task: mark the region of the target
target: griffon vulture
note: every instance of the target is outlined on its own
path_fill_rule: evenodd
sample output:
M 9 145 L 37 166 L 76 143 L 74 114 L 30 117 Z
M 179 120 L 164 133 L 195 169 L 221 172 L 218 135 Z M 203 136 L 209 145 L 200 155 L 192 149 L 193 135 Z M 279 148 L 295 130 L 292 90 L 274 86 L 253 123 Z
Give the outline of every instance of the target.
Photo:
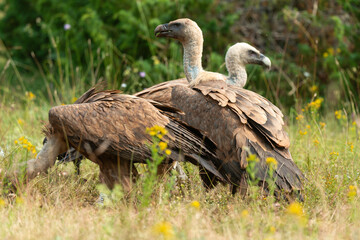
M 202 32 L 195 22 L 189 19 L 178 19 L 167 24 L 159 25 L 155 30 L 156 36 L 177 39 L 182 43 L 184 50 L 184 69 L 186 77 L 193 91 L 180 80 L 172 81 L 160 84 L 137 93 L 136 96 L 142 97 L 169 104 L 185 113 L 184 115 L 172 114 L 192 126 L 201 130 L 217 145 L 217 157 L 223 160 L 222 167 L 219 171 L 226 175 L 234 186 L 240 186 L 241 193 L 247 190 L 247 177 L 246 168 L 248 164 L 247 159 L 250 153 L 256 154 L 260 160 L 256 165 L 256 177 L 260 180 L 259 184 L 267 186 L 265 181 L 268 177 L 268 167 L 265 160 L 269 157 L 275 158 L 278 164 L 273 176 L 278 192 L 289 193 L 303 189 L 302 181 L 304 177 L 301 171 L 295 164 L 289 151 L 290 142 L 287 134 L 284 130 L 283 115 L 279 109 L 265 98 L 251 91 L 232 85 L 227 85 L 226 81 L 233 83 L 233 76 L 245 76 L 231 71 L 239 69 L 228 65 L 229 77 L 216 73 L 204 71 L 201 64 L 203 43 Z M 251 53 L 255 60 L 249 63 L 257 63 L 262 62 L 266 65 L 271 65 L 265 57 L 255 51 Z M 242 79 L 234 82 L 244 82 Z M 244 64 L 239 66 L 244 69 Z
M 44 128 L 47 140 L 37 158 L 27 161 L 27 179 L 32 179 L 40 172 L 44 172 L 55 163 L 56 157 L 67 150 L 67 145 L 76 149 L 87 158 L 100 166 L 100 179 L 111 189 L 116 182 L 121 182 L 125 190 L 130 190 L 131 176 L 136 177 L 137 173 L 133 163 L 145 163 L 147 159 L 151 159 L 151 154 L 148 144 L 152 141 L 150 135 L 146 133 L 146 129 L 158 124 L 169 132 L 162 139 L 167 142 L 170 150 L 169 161 L 185 160 L 201 166 L 225 182 L 225 177 L 218 172 L 221 162 L 215 155 L 216 147 L 214 143 L 205 137 L 197 130 L 174 118 L 169 115 L 180 112 L 176 109 L 154 101 L 122 94 L 117 91 L 97 91 L 93 88 L 80 97 L 77 104 L 53 107 L 49 112 L 49 124 Z

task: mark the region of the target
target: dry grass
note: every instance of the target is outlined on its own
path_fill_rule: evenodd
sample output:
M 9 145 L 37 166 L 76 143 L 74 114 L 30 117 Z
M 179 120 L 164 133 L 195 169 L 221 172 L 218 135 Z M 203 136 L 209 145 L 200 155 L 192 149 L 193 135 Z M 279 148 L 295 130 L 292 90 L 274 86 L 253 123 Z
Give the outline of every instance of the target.
M 307 176 L 305 199 L 304 203 L 289 210 L 289 206 L 285 202 L 275 203 L 272 197 L 264 199 L 253 194 L 245 199 L 230 196 L 226 186 L 220 186 L 209 192 L 205 192 L 197 175 L 196 168 L 187 165 L 191 182 L 169 189 L 168 185 L 170 178 L 160 181 L 164 183 L 158 185 L 149 207 L 141 208 L 139 201 L 142 179 L 130 196 L 123 197 L 121 188 L 112 193 L 113 200 L 108 200 L 104 207 L 95 203 L 98 197 L 100 187 L 97 179 L 98 167 L 88 161 L 82 165 L 82 173 L 80 177 L 74 174 L 72 165 L 53 167 L 48 174 L 39 176 L 28 184 L 21 187 L 17 197 L 6 193 L 6 186 L 2 186 L 3 193 L 0 199 L 0 235 L 2 239 L 244 239 L 358 239 L 360 235 L 360 205 L 358 185 L 360 180 L 359 139 L 356 126 L 346 119 L 336 119 L 332 112 L 323 120 L 327 125 L 322 128 L 320 121 L 312 120 L 315 115 L 310 114 L 302 120 L 293 120 L 289 130 L 292 142 L 291 151 L 294 159 Z M 40 106 L 28 101 L 24 106 L 18 103 L 1 105 L 0 120 L 0 168 L 4 171 L 8 166 L 9 162 L 26 160 L 29 156 L 26 150 L 13 143 L 21 136 L 25 136 L 39 151 L 42 140 L 40 119 L 46 119 L 48 106 Z M 21 117 L 24 123 L 17 123 Z M 348 188 L 355 185 L 355 194 L 353 189 Z

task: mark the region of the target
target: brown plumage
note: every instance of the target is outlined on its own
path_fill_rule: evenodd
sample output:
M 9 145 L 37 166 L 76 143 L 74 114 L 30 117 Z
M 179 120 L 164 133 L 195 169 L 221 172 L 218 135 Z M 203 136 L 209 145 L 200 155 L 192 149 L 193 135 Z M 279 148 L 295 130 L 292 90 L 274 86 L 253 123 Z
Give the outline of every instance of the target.
M 260 160 L 256 166 L 256 175 L 261 184 L 265 184 L 268 169 L 266 159 L 273 156 L 278 162 L 274 177 L 279 193 L 283 191 L 288 193 L 297 190 L 303 190 L 302 180 L 304 176 L 292 159 L 289 149 L 290 141 L 284 129 L 283 115 L 279 109 L 265 98 L 255 93 L 239 87 L 227 85 L 224 77 L 220 77 L 218 73 L 206 72 L 202 70 L 201 61 L 202 41 L 197 39 L 187 39 L 202 36 L 200 33 L 194 34 L 199 28 L 194 27 L 194 22 L 188 19 L 181 19 L 157 27 L 155 32 L 158 36 L 178 39 L 184 45 L 184 68 L 189 82 L 196 82 L 193 89 L 189 88 L 184 80 L 179 80 L 162 83 L 139 92 L 136 96 L 151 99 L 168 104 L 183 111 L 185 115 L 173 114 L 190 125 L 203 131 L 218 146 L 217 156 L 224 161 L 219 171 L 228 176 L 233 185 L 243 187 L 242 191 L 246 191 L 246 176 L 247 156 L 251 153 L 256 154 Z M 201 54 L 189 54 L 193 49 L 198 49 L 194 52 Z M 198 81 L 197 77 L 202 77 L 203 81 Z M 192 32 L 192 34 L 182 34 L 185 33 Z
M 146 132 L 146 128 L 156 125 L 164 127 L 169 133 L 163 138 L 168 144 L 168 148 L 172 151 L 168 161 L 184 160 L 202 166 L 221 180 L 225 180 L 223 176 L 216 170 L 221 162 L 215 157 L 216 146 L 197 130 L 169 116 L 169 114 L 181 114 L 178 110 L 160 103 L 128 95 L 121 94 L 116 91 L 102 91 L 98 92 L 93 88 L 83 95 L 76 104 L 54 107 L 49 112 L 49 123 L 46 128 L 47 141 L 36 159 L 28 161 L 27 174 L 29 178 L 35 177 L 37 173 L 45 171 L 54 164 L 57 155 L 65 151 L 68 143 L 70 147 L 73 147 L 86 157 L 100 166 L 100 177 L 111 189 L 115 182 L 120 181 L 125 189 L 129 189 L 131 182 L 130 176 L 136 177 L 137 173 L 133 163 L 145 163 L 147 159 L 151 159 L 151 153 L 147 144 L 151 142 L 151 137 Z

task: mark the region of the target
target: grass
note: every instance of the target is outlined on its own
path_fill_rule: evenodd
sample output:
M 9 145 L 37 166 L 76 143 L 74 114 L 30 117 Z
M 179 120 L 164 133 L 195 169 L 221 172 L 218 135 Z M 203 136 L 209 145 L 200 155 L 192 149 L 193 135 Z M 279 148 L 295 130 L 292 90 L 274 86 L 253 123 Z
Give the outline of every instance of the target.
M 307 178 L 305 185 L 305 202 L 300 205 L 289 205 L 283 202 L 276 203 L 272 197 L 263 198 L 253 193 L 244 199 L 230 195 L 227 186 L 218 186 L 214 191 L 206 192 L 202 186 L 195 167 L 186 165 L 190 178 L 189 183 L 172 185 L 173 177 L 167 177 L 156 184 L 149 204 L 145 208 L 141 202 L 146 177 L 141 178 L 130 195 L 125 197 L 120 187 L 110 193 L 111 199 L 105 202 L 105 206 L 99 206 L 96 202 L 100 192 L 107 191 L 98 182 L 98 166 L 88 161 L 83 164 L 81 176 L 75 175 L 72 164 L 53 167 L 48 174 L 39 176 L 31 182 L 21 187 L 16 195 L 7 193 L 7 187 L 2 184 L 2 194 L 0 202 L 0 236 L 4 239 L 156 239 L 239 239 L 245 238 L 256 239 L 355 239 L 359 235 L 360 215 L 358 210 L 360 206 L 359 191 L 360 172 L 358 127 L 343 111 L 327 112 L 321 119 L 316 111 L 322 102 L 315 102 L 303 107 L 305 112 L 298 116 L 288 114 L 288 130 L 291 140 L 291 153 L 298 166 L 303 170 Z M 46 120 L 50 104 L 39 96 L 32 99 L 28 93 L 22 99 L 8 101 L 10 96 L 2 98 L 0 117 L 0 166 L 2 175 L 12 162 L 24 161 L 31 158 L 31 153 L 21 145 L 13 142 L 23 136 L 39 151 L 42 145 L 41 120 Z M 140 165 L 139 172 L 144 172 Z

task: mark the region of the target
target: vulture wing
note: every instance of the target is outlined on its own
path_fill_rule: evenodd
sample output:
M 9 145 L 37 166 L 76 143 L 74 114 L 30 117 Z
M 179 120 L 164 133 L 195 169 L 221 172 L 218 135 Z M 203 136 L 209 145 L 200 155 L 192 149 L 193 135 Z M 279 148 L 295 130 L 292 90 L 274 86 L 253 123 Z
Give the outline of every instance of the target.
M 242 179 L 247 162 L 248 151 L 257 154 L 260 160 L 257 167 L 257 176 L 261 179 L 266 179 L 267 167 L 265 161 L 267 157 L 273 157 L 277 160 L 279 164 L 275 174 L 277 186 L 281 189 L 288 191 L 295 189 L 300 190 L 303 188 L 301 180 L 304 176 L 294 163 L 288 149 L 290 144 L 288 136 L 284 129 L 283 115 L 280 110 L 265 98 L 255 93 L 242 88 L 227 85 L 224 81 L 218 80 L 214 76 L 213 80 L 201 82 L 192 89 L 188 87 L 185 81 L 177 84 L 171 81 L 156 85 L 137 94 L 138 97 L 148 98 L 168 104 L 183 111 L 183 115 L 175 114 L 173 115 L 190 125 L 204 132 L 206 136 L 216 143 L 218 148 L 217 152 L 217 156 L 223 160 L 220 171 L 224 174 L 228 173 L 230 182 L 237 183 Z
M 151 137 L 146 133 L 146 128 L 156 125 L 162 126 L 168 130 L 168 135 L 164 137 L 172 151 L 170 157 L 170 161 L 183 159 L 202 166 L 223 181 L 224 179 L 215 166 L 222 162 L 215 157 L 216 145 L 200 134 L 200 132 L 175 119 L 167 117 L 164 113 L 165 105 L 157 103 L 156 106 L 162 105 L 160 109 L 154 106 L 151 101 L 128 95 L 119 94 L 118 91 L 105 91 L 97 92 L 93 91 L 87 98 L 83 98 L 84 103 L 54 107 L 49 112 L 49 121 L 54 132 L 64 133 L 69 144 L 85 156 L 100 165 L 105 161 L 121 159 L 128 161 L 145 163 L 147 159 L 151 159 L 151 153 L 147 145 L 151 141 Z M 175 111 L 170 111 L 174 114 L 180 114 Z

